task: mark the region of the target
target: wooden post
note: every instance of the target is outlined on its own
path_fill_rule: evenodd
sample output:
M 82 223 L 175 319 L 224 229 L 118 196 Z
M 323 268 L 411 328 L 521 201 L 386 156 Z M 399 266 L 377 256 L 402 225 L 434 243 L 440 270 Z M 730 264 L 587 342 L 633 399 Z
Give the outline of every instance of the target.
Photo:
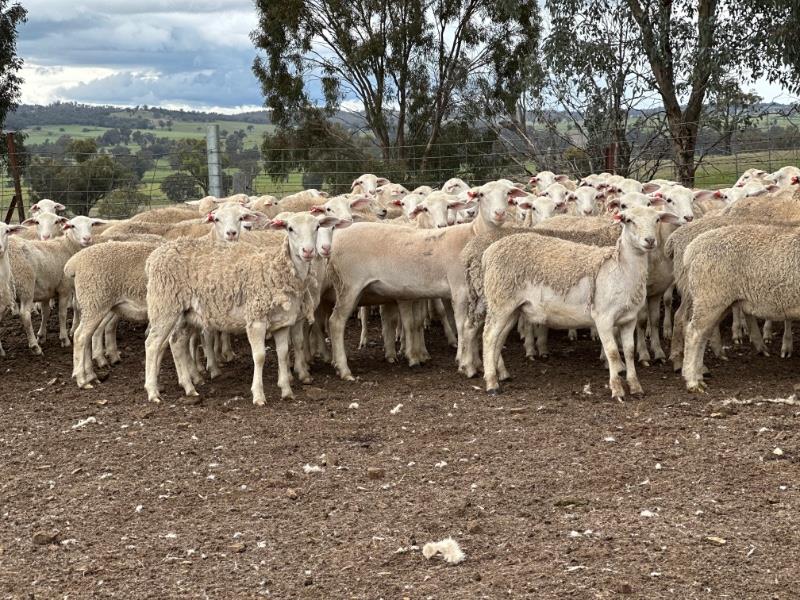
M 616 157 L 616 143 L 613 143 L 605 148 L 605 170 L 613 174 L 617 171 L 615 169 Z
M 22 223 L 25 219 L 25 215 L 21 188 L 20 175 L 17 161 L 13 130 L 6 133 L 9 162 L 12 177 L 14 181 L 15 194 L 9 206 L 5 219 L 6 224 L 10 222 L 15 206 L 17 207 L 19 222 Z

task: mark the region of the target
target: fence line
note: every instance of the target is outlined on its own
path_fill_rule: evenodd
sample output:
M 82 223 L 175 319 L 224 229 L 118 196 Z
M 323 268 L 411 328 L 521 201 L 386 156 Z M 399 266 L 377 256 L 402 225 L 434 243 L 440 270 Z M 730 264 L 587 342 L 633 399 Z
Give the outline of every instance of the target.
M 314 148 L 312 161 L 295 160 L 295 149 L 271 149 L 270 160 L 263 158 L 242 169 L 241 165 L 224 168 L 226 192 L 239 191 L 255 194 L 285 195 L 310 187 L 322 188 L 334 193 L 348 192 L 352 180 L 365 172 L 374 172 L 411 187 L 419 185 L 439 186 L 449 177 L 460 176 L 472 184 L 499 177 L 523 179 L 543 166 L 553 165 L 573 177 L 604 170 L 602 147 L 586 152 L 584 140 L 567 139 L 570 135 L 566 130 L 531 152 L 522 138 L 483 141 L 447 142 L 434 146 L 423 168 L 420 153 L 409 151 L 407 161 L 386 161 L 375 153 L 364 158 L 352 157 L 353 148 Z M 96 153 L 67 153 L 67 158 L 54 154 L 19 154 L 23 192 L 26 208 L 35 198 L 50 197 L 63 202 L 72 208 L 91 209 L 92 214 L 121 217 L 140 209 L 169 203 L 179 197 L 183 184 L 188 199 L 206 195 L 207 157 L 205 153 L 184 154 L 184 163 L 200 165 L 193 174 L 171 167 L 173 153 L 165 152 L 141 157 L 134 154 L 113 154 L 100 150 Z M 742 135 L 733 137 L 727 147 L 698 146 L 697 157 L 708 151 L 696 172 L 696 186 L 701 187 L 722 187 L 732 184 L 748 167 L 772 171 L 787 164 L 800 165 L 800 128 L 790 120 L 783 120 L 780 126 L 772 125 L 750 129 Z M 637 140 L 632 141 L 631 177 L 647 175 L 676 179 L 669 142 L 663 136 L 649 139 L 646 147 L 637 146 Z M 13 183 L 3 166 L 0 176 L 0 212 L 7 208 L 14 193 Z M 532 135 L 539 141 L 548 131 L 536 130 Z M 424 145 L 407 145 L 404 150 L 423 149 Z M 183 172 L 182 183 L 172 176 Z

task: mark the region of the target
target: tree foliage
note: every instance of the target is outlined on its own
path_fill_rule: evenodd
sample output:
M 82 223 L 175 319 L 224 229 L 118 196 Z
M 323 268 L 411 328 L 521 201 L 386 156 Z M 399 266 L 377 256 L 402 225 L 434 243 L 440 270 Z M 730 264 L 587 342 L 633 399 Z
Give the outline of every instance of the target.
M 196 178 L 189 174 L 184 172 L 176 172 L 164 178 L 160 185 L 163 192 L 169 200 L 176 203 L 198 198 L 200 195 L 200 190 Z
M 499 106 L 511 106 L 537 68 L 539 23 L 537 3 L 531 0 L 289 0 L 283 2 L 256 0 L 260 26 L 251 35 L 261 53 L 253 64 L 273 120 L 284 133 L 292 127 L 314 131 L 320 140 L 319 145 L 361 147 L 351 129 L 334 127 L 332 117 L 346 119 L 371 135 L 383 161 L 408 162 L 411 146 L 422 146 L 419 166 L 424 169 L 448 122 L 464 117 L 478 87 L 490 91 Z M 342 109 L 355 102 L 364 119 L 342 115 Z
M 16 55 L 17 27 L 27 20 L 27 11 L 18 3 L 10 3 L 6 0 L 0 0 L 0 130 L 4 126 L 8 113 L 14 110 L 17 105 L 22 81 L 18 74 L 24 61 Z

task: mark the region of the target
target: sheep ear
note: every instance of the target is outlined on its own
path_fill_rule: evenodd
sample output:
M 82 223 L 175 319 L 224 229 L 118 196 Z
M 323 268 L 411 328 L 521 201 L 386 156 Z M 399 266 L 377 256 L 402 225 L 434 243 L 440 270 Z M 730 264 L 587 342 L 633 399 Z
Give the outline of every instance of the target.
M 101 219 L 100 219 L 93 219 L 91 223 L 92 227 L 105 224 L 109 221 Z
M 335 229 L 342 229 L 348 227 L 353 224 L 354 220 L 343 220 L 341 218 L 335 226 L 334 225 Z
M 382 186 L 387 185 L 391 183 L 387 178 L 386 178 L 381 177 L 377 178 L 376 183 L 378 186 Z
M 779 186 L 775 184 L 770 184 L 766 186 L 767 191 L 770 192 L 774 192 L 778 190 L 779 188 Z
M 60 203 L 56 203 L 53 208 L 57 211 L 61 211 L 66 210 L 66 206 Z
M 240 220 L 244 222 L 254 223 L 268 219 L 267 215 L 257 211 L 251 211 L 242 214 Z
M 327 216 L 317 220 L 321 227 L 335 227 L 342 221 L 336 217 Z
M 351 190 L 361 184 L 361 180 L 357 179 L 353 181 L 351 185 Z
M 414 219 L 418 216 L 417 215 L 424 211 L 425 207 L 421 204 L 419 204 L 412 210 L 409 216 L 413 219 Z
M 208 212 L 205 219 L 205 222 L 209 223 L 214 222 L 215 217 L 213 213 L 214 212 Z
M 76 226 L 72 223 L 68 221 L 63 224 L 62 229 L 66 231 L 67 230 L 76 228 L 74 227 Z
M 609 209 L 619 209 L 620 205 L 620 201 L 618 199 L 614 199 L 607 202 L 606 207 Z
M 650 198 L 650 204 L 653 206 L 659 206 L 664 205 L 666 201 L 665 200 L 663 196 L 659 195 L 651 195 Z
M 695 200 L 700 200 L 715 197 L 715 191 L 711 190 L 696 190 L 694 193 Z
M 324 191 L 319 191 L 318 189 L 317 193 L 320 197 L 327 198 L 329 197 L 329 193 Z
M 391 202 L 394 206 L 401 207 L 402 207 L 402 200 L 396 199 Z
M 528 192 L 525 191 L 521 189 L 514 187 L 509 190 L 508 195 L 509 200 L 511 198 L 528 196 Z
M 554 179 L 555 181 L 563 184 L 565 182 L 569 179 L 567 175 L 561 174 L 557 175 Z
M 661 222 L 665 223 L 674 224 L 679 224 L 682 220 L 677 216 L 668 212 L 660 212 L 659 215 Z
M 448 209 L 451 209 L 457 211 L 463 210 L 471 208 L 475 205 L 475 201 L 466 201 L 459 199 L 459 200 L 448 202 Z
M 20 224 L 27 227 L 29 226 L 33 226 L 38 225 L 38 221 L 34 218 L 29 218 L 27 219 Z
M 642 185 L 642 193 L 647 194 L 658 191 L 659 190 L 661 186 L 659 184 L 649 183 L 649 182 Z
M 35 204 L 30 207 L 30 211 L 33 215 L 41 210 L 37 203 Z
M 612 216 L 612 220 L 616 223 L 621 224 L 623 221 L 623 217 L 621 213 L 617 211 L 618 212 L 614 212 Z
M 8 235 L 13 235 L 18 234 L 23 232 L 28 228 L 22 224 L 17 224 L 19 225 L 8 226 L 6 230 Z
M 533 202 L 529 199 L 525 199 L 527 200 L 521 200 L 514 203 L 517 207 L 525 210 L 529 209 L 533 206 Z
M 310 210 L 311 214 L 324 214 L 325 212 L 325 208 L 321 205 L 313 205 Z
M 287 224 L 285 220 L 279 219 L 274 219 L 270 221 L 269 226 L 270 229 L 278 230 L 287 229 Z
M 363 208 L 369 205 L 372 200 L 368 197 L 362 196 L 350 202 L 350 209 L 356 209 Z
M 199 205 L 201 201 L 199 200 L 193 200 L 189 201 L 185 201 L 184 204 L 191 206 L 199 206 Z

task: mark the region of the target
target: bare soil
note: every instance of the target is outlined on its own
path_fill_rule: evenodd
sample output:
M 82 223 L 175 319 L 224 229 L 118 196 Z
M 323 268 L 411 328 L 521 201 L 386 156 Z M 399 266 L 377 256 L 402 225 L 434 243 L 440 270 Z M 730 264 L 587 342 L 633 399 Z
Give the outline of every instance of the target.
M 358 382 L 340 382 L 329 365 L 315 365 L 313 386 L 295 385 L 296 400 L 280 401 L 272 352 L 266 370 L 268 405 L 259 409 L 250 402 L 251 365 L 245 339 L 236 341 L 238 356 L 219 379 L 202 386 L 200 402 L 182 397 L 169 359 L 161 376 L 166 391 L 163 405 L 148 404 L 143 389 L 143 328 L 122 326 L 124 359 L 95 390 L 80 391 L 71 380 L 71 354 L 52 333 L 41 358 L 30 356 L 16 321 L 7 318 L 2 331 L 8 356 L 0 364 L 0 597 L 239 598 L 797 598 L 800 581 L 800 408 L 776 404 L 722 405 L 725 398 L 785 397 L 793 393 L 799 359 L 757 357 L 749 347 L 730 349 L 731 361 L 706 360 L 713 373 L 708 395 L 690 396 L 668 366 L 658 365 L 639 371 L 646 397 L 621 403 L 611 400 L 595 342 L 552 335 L 550 360 L 528 362 L 517 339 L 510 340 L 504 356 L 514 378 L 496 398 L 483 393 L 481 379 L 467 380 L 456 373 L 453 353 L 436 327 L 428 333 L 431 362 L 419 368 L 385 364 L 379 345 L 358 351 L 356 322 L 348 327 L 351 366 Z M 449 536 L 458 540 L 467 557 L 459 566 L 421 556 L 422 545 Z M 304 474 L 305 464 L 322 466 L 324 472 Z M 372 322 L 371 339 L 378 340 L 378 325 Z

